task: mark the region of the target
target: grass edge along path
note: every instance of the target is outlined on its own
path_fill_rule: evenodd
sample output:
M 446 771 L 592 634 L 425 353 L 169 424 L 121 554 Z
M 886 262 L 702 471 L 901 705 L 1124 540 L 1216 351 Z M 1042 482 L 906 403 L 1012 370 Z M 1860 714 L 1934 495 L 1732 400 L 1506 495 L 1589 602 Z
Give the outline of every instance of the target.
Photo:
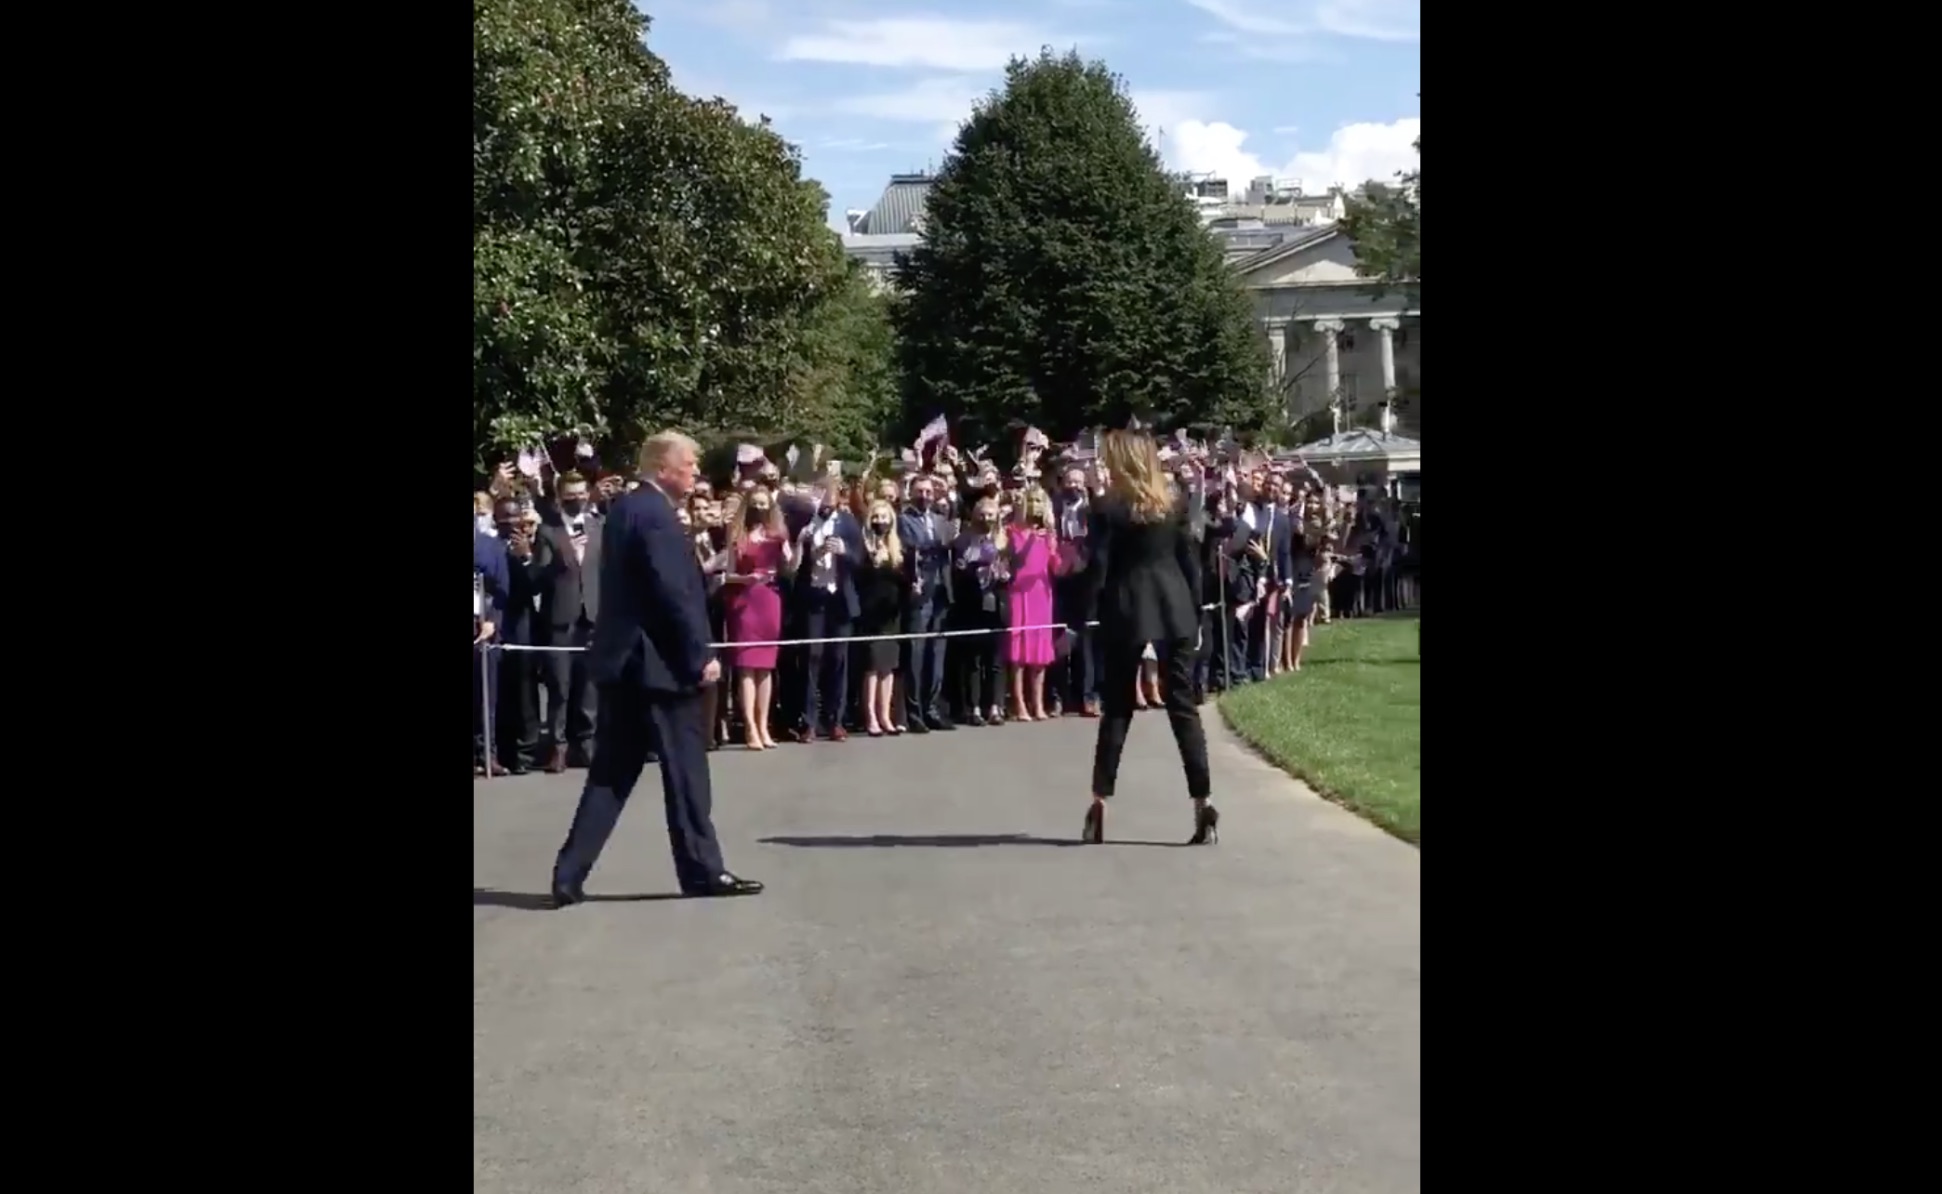
M 1227 727 L 1265 759 L 1305 783 L 1319 795 L 1358 814 L 1398 838 L 1420 847 L 1420 672 L 1419 621 L 1414 614 L 1338 622 L 1316 628 L 1302 670 L 1225 694 L 1218 704 Z

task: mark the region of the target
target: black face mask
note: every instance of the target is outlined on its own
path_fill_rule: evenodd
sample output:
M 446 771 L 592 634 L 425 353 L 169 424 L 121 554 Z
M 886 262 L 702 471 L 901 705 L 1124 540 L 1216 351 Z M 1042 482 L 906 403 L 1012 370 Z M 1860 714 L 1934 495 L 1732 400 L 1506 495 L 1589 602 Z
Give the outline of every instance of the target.
M 560 504 L 563 513 L 572 516 L 576 516 L 583 512 L 587 504 L 584 499 L 564 499 Z
M 768 511 L 751 509 L 745 517 L 745 523 L 750 529 L 765 524 L 768 518 Z
M 878 534 L 886 534 L 890 529 L 891 524 L 887 522 L 873 522 L 871 525 L 872 530 Z

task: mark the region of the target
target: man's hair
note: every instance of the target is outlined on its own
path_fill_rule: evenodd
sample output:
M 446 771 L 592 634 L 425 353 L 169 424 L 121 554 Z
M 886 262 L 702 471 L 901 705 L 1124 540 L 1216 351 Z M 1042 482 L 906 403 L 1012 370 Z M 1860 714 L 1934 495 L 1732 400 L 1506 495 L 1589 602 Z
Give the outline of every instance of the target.
M 698 458 L 700 452 L 699 445 L 692 438 L 677 430 L 669 429 L 649 437 L 642 446 L 639 457 L 639 472 L 646 477 L 658 476 L 665 466 L 668 459 L 678 449 L 685 449 Z
M 587 484 L 587 478 L 577 470 L 570 470 L 559 476 L 557 486 L 562 488 L 568 485 L 581 484 Z

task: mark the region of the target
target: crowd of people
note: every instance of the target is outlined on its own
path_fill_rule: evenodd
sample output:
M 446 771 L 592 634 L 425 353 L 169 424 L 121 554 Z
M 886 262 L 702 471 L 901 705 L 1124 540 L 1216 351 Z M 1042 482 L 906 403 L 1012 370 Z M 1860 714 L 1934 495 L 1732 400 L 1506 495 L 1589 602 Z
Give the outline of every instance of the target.
M 1083 577 L 1092 502 L 1105 489 L 1104 469 L 1083 445 L 1056 454 L 1030 444 L 1010 471 L 939 441 L 904 454 L 904 467 L 852 477 L 800 474 L 744 447 L 730 474 L 698 482 L 678 511 L 707 584 L 722 679 L 703 694 L 709 750 L 736 743 L 748 748 L 1028 723 L 1066 716 L 1098 717 L 1100 676 Z M 1166 454 L 1201 557 L 1201 628 L 1192 674 L 1193 700 L 1300 668 L 1313 624 L 1416 606 L 1420 595 L 1417 515 L 1379 488 L 1331 485 L 1300 459 L 1201 449 L 1179 440 Z M 601 469 L 586 449 L 561 473 L 536 456 L 502 466 L 474 502 L 474 775 L 585 767 L 591 759 L 599 702 L 582 657 L 599 618 L 602 511 L 639 480 Z M 1161 706 L 1162 662 L 1150 647 L 1134 696 L 1136 708 Z

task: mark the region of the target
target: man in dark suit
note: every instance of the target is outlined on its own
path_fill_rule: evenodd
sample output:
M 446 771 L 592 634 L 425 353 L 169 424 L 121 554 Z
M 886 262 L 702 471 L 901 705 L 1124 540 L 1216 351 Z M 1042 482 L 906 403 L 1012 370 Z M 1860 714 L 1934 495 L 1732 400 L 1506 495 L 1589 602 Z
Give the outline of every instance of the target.
M 494 756 L 494 747 L 485 710 L 486 699 L 497 691 L 498 679 L 495 673 L 502 654 L 491 649 L 499 624 L 503 621 L 510 585 L 505 548 L 499 539 L 480 530 L 475 521 L 473 594 L 474 636 L 472 666 L 472 701 L 474 773 L 492 776 L 503 772 Z
M 502 645 L 497 666 L 499 686 L 495 707 L 495 737 L 499 745 L 499 761 L 512 775 L 526 774 L 534 764 L 539 738 L 537 698 L 538 678 L 545 654 L 528 651 L 505 651 L 504 646 L 525 646 L 535 643 L 535 591 L 533 585 L 533 541 L 529 519 L 538 519 L 513 499 L 500 499 L 494 506 L 494 523 L 506 560 L 509 584 L 504 612 L 494 640 Z
M 659 754 L 670 845 L 680 889 L 689 896 L 731 896 L 759 894 L 763 885 L 727 872 L 715 837 L 701 689 L 719 680 L 720 665 L 711 652 L 705 585 L 691 537 L 677 519 L 676 506 L 690 492 L 700 450 L 689 437 L 669 430 L 649 438 L 641 452 L 642 487 L 616 500 L 610 509 L 600 574 L 601 610 L 588 653 L 590 679 L 600 688 L 595 752 L 573 823 L 556 861 L 552 881 L 553 900 L 562 907 L 584 900 L 583 887 L 640 776 L 651 750 Z
M 913 483 L 911 504 L 899 518 L 899 533 L 905 552 L 905 572 L 912 589 L 903 620 L 903 633 L 934 635 L 943 630 L 952 598 L 951 557 L 954 532 L 932 507 L 937 493 L 934 479 L 922 475 Z M 906 640 L 904 659 L 906 728 L 913 733 L 955 729 L 954 725 L 942 716 L 940 701 L 943 688 L 946 640 L 936 637 Z
M 585 649 L 591 642 L 598 617 L 602 524 L 589 507 L 589 484 L 578 472 L 569 472 L 560 477 L 557 489 L 559 522 L 542 525 L 534 545 L 532 573 L 541 603 L 541 626 L 546 646 L 582 648 L 574 651 L 543 652 L 548 698 L 548 772 L 559 773 L 571 765 L 586 766 L 597 719 L 597 691 L 590 681 Z
M 865 556 L 861 530 L 852 513 L 839 505 L 840 485 L 835 479 L 826 479 L 816 488 L 813 512 L 797 536 L 797 567 L 792 605 L 798 619 L 799 635 L 802 639 L 848 638 L 861 611 L 852 571 Z M 833 741 L 844 741 L 848 735 L 842 723 L 846 703 L 849 644 L 812 642 L 805 647 L 800 683 L 801 727 L 796 732 L 798 742 L 813 743 L 819 731 Z
M 1090 504 L 1084 469 L 1075 466 L 1066 468 L 1061 491 L 1054 498 L 1054 511 L 1061 544 L 1071 553 L 1065 574 L 1054 581 L 1055 618 L 1066 625 L 1073 636 L 1069 654 L 1055 669 L 1064 712 L 1069 715 L 1099 716 L 1094 630 L 1085 624 L 1088 618 L 1084 577 L 1085 538 L 1090 517 Z

